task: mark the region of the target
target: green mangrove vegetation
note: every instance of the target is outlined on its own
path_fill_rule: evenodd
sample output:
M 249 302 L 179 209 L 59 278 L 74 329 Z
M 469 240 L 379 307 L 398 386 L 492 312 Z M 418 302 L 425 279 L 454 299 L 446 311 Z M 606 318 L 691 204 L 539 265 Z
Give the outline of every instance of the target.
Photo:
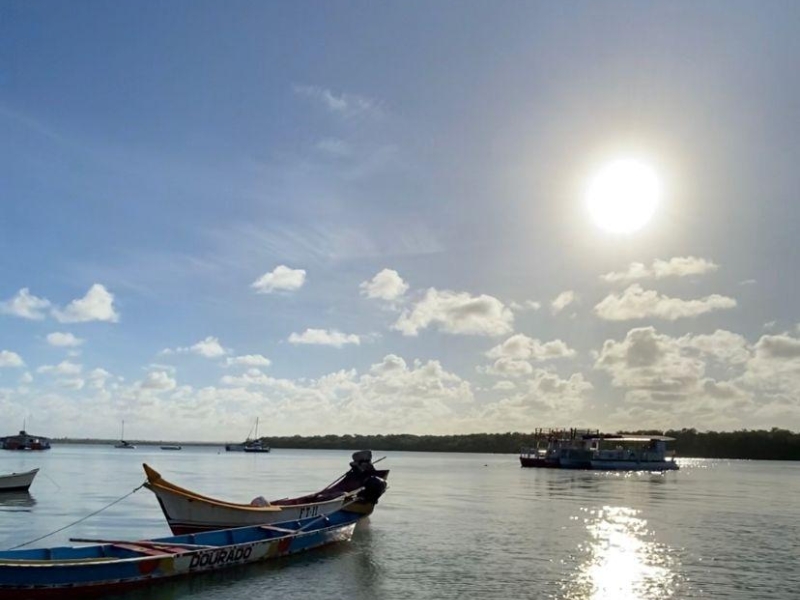
M 351 449 L 366 448 L 378 451 L 474 452 L 479 453 L 516 453 L 533 442 L 533 434 L 523 432 L 508 432 L 504 433 L 479 433 L 459 435 L 421 435 L 401 434 L 373 435 L 267 436 L 260 439 L 272 448 L 319 449 Z M 679 457 L 775 460 L 800 460 L 800 434 L 777 428 L 769 430 L 744 430 L 729 432 L 699 432 L 695 429 L 622 431 L 616 433 L 665 435 L 676 438 L 671 444 Z

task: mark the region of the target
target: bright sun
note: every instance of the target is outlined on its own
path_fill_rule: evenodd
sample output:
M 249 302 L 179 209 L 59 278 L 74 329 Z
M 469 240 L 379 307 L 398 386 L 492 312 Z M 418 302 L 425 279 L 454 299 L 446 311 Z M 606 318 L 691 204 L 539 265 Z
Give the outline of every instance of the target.
M 640 229 L 651 219 L 659 202 L 661 191 L 660 185 L 655 169 L 637 160 L 625 159 L 613 162 L 602 168 L 594 177 L 589 186 L 586 199 L 588 209 L 594 221 L 600 228 L 613 233 L 631 233 Z

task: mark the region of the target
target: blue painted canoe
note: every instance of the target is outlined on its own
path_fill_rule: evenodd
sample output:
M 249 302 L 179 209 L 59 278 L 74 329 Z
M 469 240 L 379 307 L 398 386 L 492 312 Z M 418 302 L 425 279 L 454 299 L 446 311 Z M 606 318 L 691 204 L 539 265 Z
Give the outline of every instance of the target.
M 344 510 L 323 517 L 273 525 L 263 525 L 136 541 L 114 541 L 86 546 L 71 546 L 37 549 L 0 551 L 0 600 L 74 599 L 100 596 L 154 583 L 172 577 L 190 575 L 290 555 L 337 542 L 349 541 L 361 515 Z

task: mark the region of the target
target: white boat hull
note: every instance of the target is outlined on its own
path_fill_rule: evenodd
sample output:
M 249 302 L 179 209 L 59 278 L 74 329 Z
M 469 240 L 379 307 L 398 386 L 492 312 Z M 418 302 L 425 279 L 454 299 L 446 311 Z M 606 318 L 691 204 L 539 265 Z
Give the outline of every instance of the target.
M 676 470 L 679 468 L 677 463 L 673 460 L 657 461 L 641 461 L 619 460 L 591 460 L 591 469 L 596 470 L 633 471 L 659 471 Z
M 27 472 L 21 473 L 14 473 L 6 475 L 0 475 L 0 492 L 9 491 L 27 491 L 31 485 L 39 469 L 38 468 Z

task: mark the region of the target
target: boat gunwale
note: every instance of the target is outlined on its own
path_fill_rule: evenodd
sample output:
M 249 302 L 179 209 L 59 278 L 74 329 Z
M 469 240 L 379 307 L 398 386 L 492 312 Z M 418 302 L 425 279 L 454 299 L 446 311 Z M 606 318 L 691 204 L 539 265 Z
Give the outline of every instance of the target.
M 234 548 L 242 546 L 250 546 L 283 541 L 287 539 L 296 539 L 354 526 L 358 523 L 358 519 L 353 521 L 329 525 L 317 529 L 299 530 L 275 536 L 235 543 L 215 545 L 211 544 L 203 547 L 189 549 L 184 552 L 167 552 L 157 555 L 142 554 L 138 556 L 124 557 L 96 557 L 53 559 L 23 559 L 3 558 L 2 554 L 8 551 L 0 551 L 0 571 L 5 568 L 35 568 L 62 567 L 74 565 L 78 567 L 90 566 L 95 563 L 101 564 L 141 562 L 151 560 L 161 560 L 165 558 L 192 555 L 197 553 Z M 140 540 L 120 541 L 119 544 L 133 544 L 147 542 L 167 543 L 168 538 L 155 538 L 151 540 Z M 92 544 L 85 546 L 61 547 L 69 549 L 79 549 L 93 547 L 113 547 L 118 544 L 109 543 L 107 544 Z M 228 528 L 230 530 L 243 530 L 252 529 L 266 532 L 270 531 L 259 525 Z M 201 535 L 215 533 L 223 530 L 216 530 L 189 535 Z M 4 586 L 0 584 L 0 590 Z
M 147 476 L 146 487 L 158 495 L 157 488 L 188 499 L 198 500 L 224 508 L 234 508 L 238 510 L 245 510 L 257 513 L 274 512 L 283 512 L 289 507 L 293 508 L 336 503 L 340 501 L 344 502 L 349 497 L 356 495 L 360 489 L 342 493 L 329 499 L 316 502 L 309 502 L 302 504 L 283 505 L 279 504 L 271 504 L 267 506 L 255 506 L 247 504 L 224 501 L 197 493 L 172 483 L 164 479 L 160 474 L 147 464 L 142 463 Z

